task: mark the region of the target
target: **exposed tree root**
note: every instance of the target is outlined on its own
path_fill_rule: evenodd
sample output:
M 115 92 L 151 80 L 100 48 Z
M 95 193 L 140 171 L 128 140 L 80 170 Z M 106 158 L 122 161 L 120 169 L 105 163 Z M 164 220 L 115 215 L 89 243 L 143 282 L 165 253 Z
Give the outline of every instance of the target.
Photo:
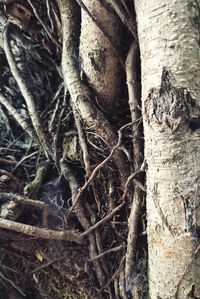
M 31 22 L 27 26 L 17 27 L 9 23 L 2 2 L 7 5 L 8 1 L 0 1 L 0 29 L 6 29 L 1 35 L 3 44 L 0 50 L 0 57 L 6 54 L 7 62 L 4 67 L 10 70 L 1 78 L 7 87 L 0 92 L 0 103 L 9 119 L 12 138 L 0 147 L 0 232 L 3 247 L 0 251 L 0 264 L 13 265 L 7 270 L 8 274 L 1 270 L 0 279 L 19 293 L 27 295 L 26 282 L 30 281 L 36 293 L 35 297 L 64 299 L 71 298 L 127 299 L 130 295 L 136 299 L 139 293 L 136 284 L 132 287 L 132 277 L 140 273 L 137 263 L 140 258 L 138 239 L 141 230 L 138 226 L 140 218 L 145 188 L 144 179 L 146 165 L 143 156 L 142 131 L 142 120 L 140 104 L 140 87 L 137 81 L 136 71 L 139 54 L 136 31 L 133 19 L 132 4 L 127 1 L 100 1 L 93 11 L 91 2 L 76 0 L 41 1 L 41 11 L 37 5 L 41 0 L 28 0 L 23 11 L 31 11 Z M 113 55 L 114 61 L 119 62 L 119 68 L 112 69 L 110 77 L 119 71 L 126 71 L 127 88 L 122 97 L 122 111 L 114 112 L 115 95 L 110 103 L 109 113 L 98 99 L 98 94 L 84 72 L 80 56 L 85 55 L 81 44 L 85 42 L 81 25 L 81 12 L 101 35 L 101 46 L 105 55 Z M 112 14 L 120 29 L 120 23 L 116 15 L 130 32 L 126 36 L 134 36 L 135 41 L 131 46 L 125 63 L 126 50 L 119 51 L 115 38 L 107 28 L 97 12 L 100 5 L 106 15 L 105 20 Z M 35 68 L 27 74 L 24 66 L 20 63 L 24 52 L 27 52 L 27 69 L 33 58 Z M 24 279 L 17 273 L 19 265 L 26 269 Z M 39 26 L 35 34 L 30 28 L 33 21 Z M 102 62 L 102 67 L 108 74 L 107 64 Z M 26 118 L 29 113 L 33 130 Z M 15 13 L 18 8 L 18 1 L 14 2 Z M 36 72 L 44 65 L 43 74 Z M 14 127 L 13 123 L 20 131 L 20 135 Z M 0 130 L 1 128 L 1 109 L 0 111 Z M 23 97 L 26 104 L 22 107 Z M 97 50 L 92 48 L 88 52 Z
M 40 117 L 39 116 L 36 107 L 32 93 L 28 90 L 27 86 L 18 69 L 15 61 L 13 55 L 10 43 L 10 35 L 11 25 L 8 24 L 4 32 L 4 49 L 8 63 L 10 67 L 10 69 L 14 77 L 18 84 L 22 94 L 23 95 L 26 102 L 29 113 L 34 127 L 38 137 L 45 150 L 49 155 L 51 152 L 50 146 L 43 128 Z
M 117 139 L 116 134 L 111 127 L 109 123 L 101 112 L 97 108 L 92 100 L 92 96 L 88 88 L 81 80 L 78 67 L 76 62 L 74 56 L 77 51 L 76 42 L 78 38 L 76 31 L 77 25 L 75 21 L 76 19 L 76 7 L 74 1 L 69 0 L 67 1 L 60 1 L 59 3 L 62 20 L 63 30 L 63 42 L 62 65 L 63 74 L 65 83 L 69 91 L 73 103 L 77 109 L 85 123 L 86 123 L 88 127 L 92 127 L 106 142 L 108 146 L 112 149 L 117 143 Z M 117 149 L 114 155 L 113 154 L 113 159 L 120 173 L 123 183 L 129 175 L 130 171 L 129 166 L 126 155 L 124 153 L 122 149 Z

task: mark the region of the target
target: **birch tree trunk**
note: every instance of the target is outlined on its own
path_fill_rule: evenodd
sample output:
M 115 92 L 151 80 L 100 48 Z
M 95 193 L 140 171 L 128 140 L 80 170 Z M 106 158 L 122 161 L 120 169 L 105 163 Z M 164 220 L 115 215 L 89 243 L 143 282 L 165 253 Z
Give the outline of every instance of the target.
M 142 65 L 142 99 L 144 123 L 145 147 L 145 154 L 148 166 L 147 177 L 147 197 L 149 264 L 149 286 L 151 299 L 200 298 L 200 276 L 199 257 L 200 253 L 197 249 L 199 242 L 200 213 L 199 208 L 199 193 L 198 189 L 200 170 L 200 72 L 199 45 L 199 5 L 198 1 L 182 0 L 165 0 L 161 1 L 135 0 L 135 5 Z

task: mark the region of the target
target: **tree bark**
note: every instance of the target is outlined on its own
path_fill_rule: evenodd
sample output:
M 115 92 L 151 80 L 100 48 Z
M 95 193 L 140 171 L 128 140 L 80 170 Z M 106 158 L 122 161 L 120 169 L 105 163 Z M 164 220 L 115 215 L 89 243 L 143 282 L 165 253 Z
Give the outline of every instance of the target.
M 151 299 L 200 298 L 200 271 L 197 265 L 198 259 L 198 251 L 194 254 L 196 248 L 199 241 L 198 230 L 200 223 L 198 184 L 200 172 L 200 153 L 199 149 L 200 125 L 199 113 L 200 85 L 200 66 L 198 41 L 199 37 L 198 27 L 199 21 L 199 6 L 197 1 L 181 0 L 148 1 L 136 0 L 135 7 L 137 16 L 138 32 L 142 65 L 142 99 L 144 123 L 145 149 L 145 156 L 148 164 L 147 179 L 147 210 L 149 257 L 149 290 Z
M 87 77 L 88 82 L 94 90 L 97 97 L 97 102 L 107 114 L 112 113 L 114 108 L 115 112 L 119 107 L 119 100 L 122 90 L 123 74 L 123 70 L 119 60 L 120 53 L 117 58 L 114 52 L 121 48 L 122 36 L 122 30 L 120 22 L 114 15 L 113 13 L 104 7 L 100 1 L 88 0 L 84 0 L 83 3 L 96 21 L 96 24 L 82 7 L 82 18 L 80 42 L 80 52 L 82 68 Z

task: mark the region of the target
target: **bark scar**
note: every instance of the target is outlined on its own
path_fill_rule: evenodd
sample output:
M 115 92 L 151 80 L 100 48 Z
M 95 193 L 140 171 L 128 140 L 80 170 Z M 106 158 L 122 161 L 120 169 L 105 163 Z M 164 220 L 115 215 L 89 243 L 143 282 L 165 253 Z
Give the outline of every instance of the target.
M 196 100 L 186 87 L 179 88 L 172 85 L 172 76 L 169 71 L 164 68 L 162 73 L 160 89 L 152 88 L 145 102 L 145 106 L 144 115 L 148 123 L 153 122 L 166 127 L 170 128 L 172 132 L 176 132 L 179 128 L 193 131 L 199 129 L 200 129 L 200 108 Z

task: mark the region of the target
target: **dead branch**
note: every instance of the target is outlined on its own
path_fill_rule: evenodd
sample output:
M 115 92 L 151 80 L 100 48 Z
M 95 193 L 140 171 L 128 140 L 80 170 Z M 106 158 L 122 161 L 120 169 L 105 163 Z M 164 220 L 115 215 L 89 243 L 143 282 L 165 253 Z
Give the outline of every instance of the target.
M 78 113 L 75 109 L 75 107 L 73 107 L 73 109 L 75 120 L 76 125 L 78 133 L 79 140 L 80 146 L 82 150 L 83 154 L 83 159 L 85 167 L 86 173 L 86 178 L 88 178 L 91 174 L 91 168 L 89 155 L 87 146 L 86 137 L 83 131 L 83 129 L 81 123 L 80 117 Z M 99 231 L 97 229 L 94 233 L 95 240 L 97 251 L 97 252 L 101 253 L 98 255 L 97 256 L 101 255 L 102 249 L 102 243 Z M 100 261 L 105 274 L 108 276 L 109 274 L 105 259 L 101 257 Z M 89 204 L 87 207 L 89 211 L 90 218 L 95 220 L 96 218 L 96 216 L 94 212 L 90 209 Z M 94 184 L 92 184 L 93 194 L 94 192 L 94 196 L 96 199 L 95 189 Z M 97 259 L 92 259 L 95 260 Z
M 9 160 L 2 158 L 0 158 L 0 164 L 5 164 L 15 166 L 18 162 L 13 160 Z
M 78 233 L 74 231 L 69 230 L 65 231 L 59 231 L 41 228 L 34 226 L 29 225 L 9 220 L 3 219 L 0 218 L 0 228 L 10 230 L 21 233 L 27 235 L 36 237 L 44 239 L 55 240 L 63 240 L 80 244 L 85 244 L 85 242 L 80 233 Z
M 31 272 L 31 274 L 33 274 L 47 267 L 48 267 L 54 263 L 58 262 L 59 261 L 66 259 L 64 258 L 69 258 L 67 257 L 61 256 L 63 257 L 56 258 L 44 264 L 39 267 L 38 267 Z
M 116 272 L 115 270 L 115 272 L 110 279 L 106 284 L 106 285 L 102 287 L 98 293 L 99 294 L 105 289 L 109 286 L 112 281 L 118 277 L 116 276 L 119 276 L 123 266 L 123 264 L 125 260 L 125 256 L 122 257 L 124 258 L 122 258 L 119 266 L 117 270 Z

